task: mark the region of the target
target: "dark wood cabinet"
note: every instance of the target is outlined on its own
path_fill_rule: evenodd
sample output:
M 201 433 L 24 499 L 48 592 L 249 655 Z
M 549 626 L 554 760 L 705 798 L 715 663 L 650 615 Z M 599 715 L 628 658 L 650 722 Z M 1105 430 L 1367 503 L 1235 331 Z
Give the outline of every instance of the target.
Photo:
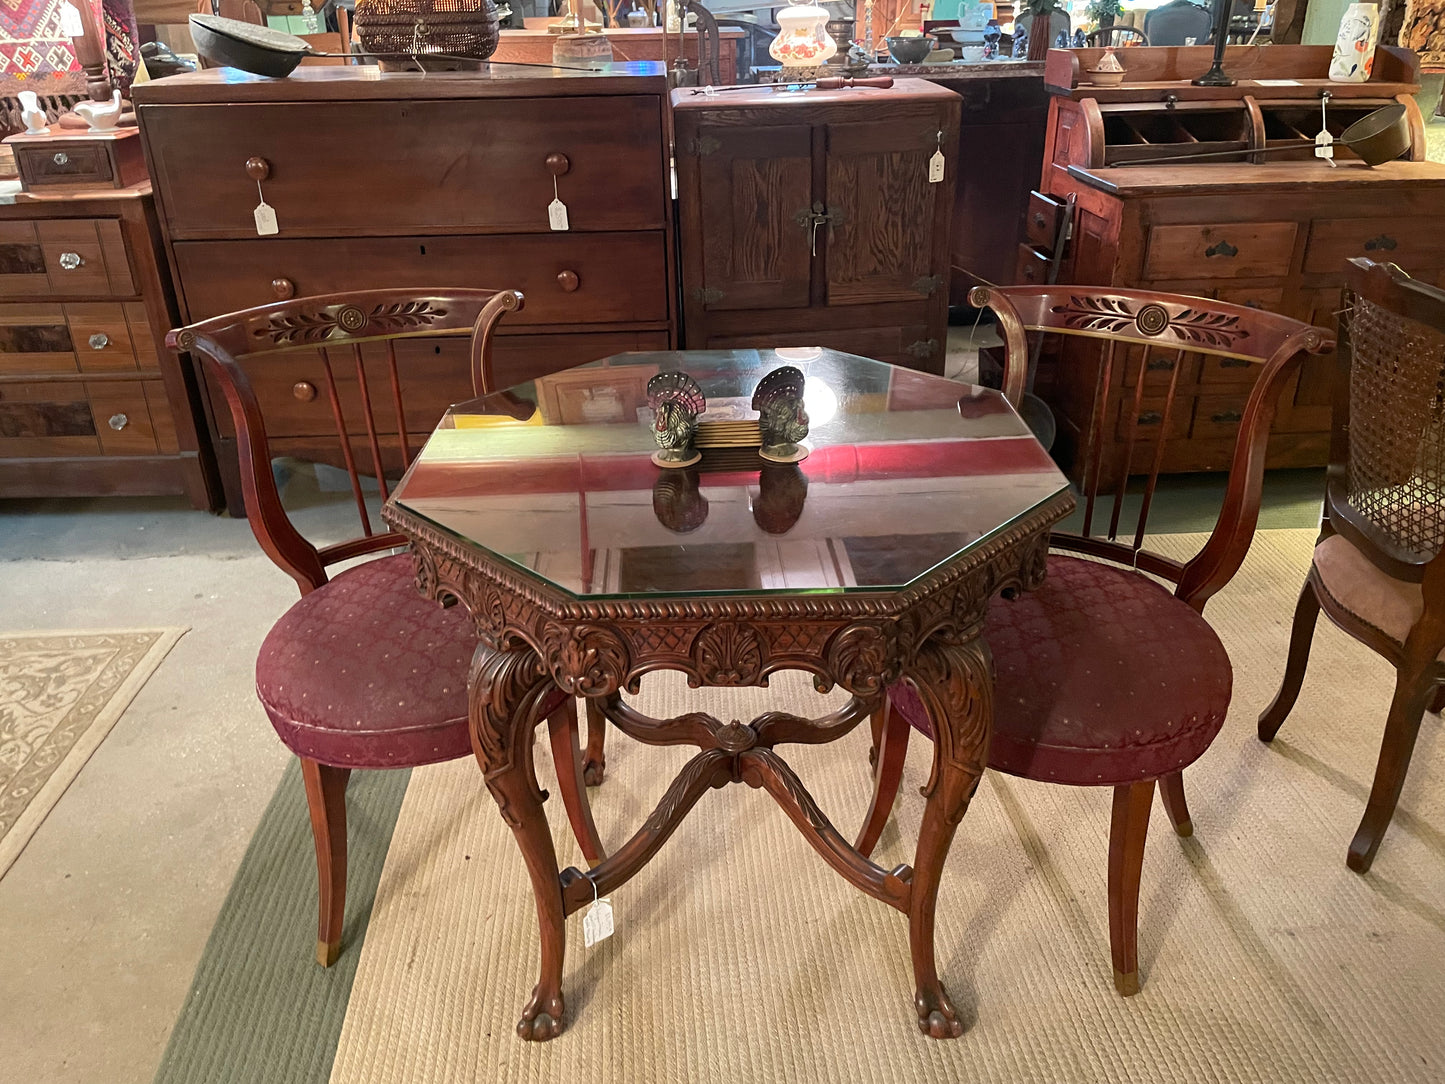
M 369 288 L 477 287 L 519 289 L 527 304 L 501 324 L 493 352 L 497 379 L 507 385 L 623 351 L 677 347 L 671 205 L 668 190 L 666 79 L 660 64 L 634 64 L 597 74 L 521 67 L 477 73 L 382 73 L 363 67 L 303 67 L 282 81 L 214 69 L 141 85 L 133 91 L 156 187 L 184 322 L 190 322 L 283 298 Z M 298 397 L 294 387 L 309 378 L 263 358 L 248 363 L 261 400 L 284 405 L 284 432 L 272 444 L 275 455 L 304 454 L 334 426 L 326 396 Z M 436 343 L 410 362 L 426 373 L 406 424 L 413 447 L 428 435 L 447 406 L 471 396 L 465 343 Z M 207 403 L 229 505 L 239 509 L 234 442 L 224 404 L 212 388 Z M 279 233 L 259 238 L 252 215 L 258 200 L 259 193 L 275 209 Z M 555 195 L 567 207 L 567 229 L 553 229 L 547 211 Z M 380 433 L 383 444 L 399 442 L 394 431 Z
M 1074 223 L 1058 282 L 1135 287 L 1220 299 L 1278 312 L 1334 330 L 1347 257 L 1387 258 L 1430 283 L 1445 282 L 1445 166 L 1424 161 L 1423 130 L 1413 99 L 1417 76 L 1412 54 L 1381 48 L 1369 83 L 1337 84 L 1326 80 L 1330 47 L 1276 46 L 1264 50 L 1230 47 L 1224 68 L 1239 81 L 1231 88 L 1194 87 L 1188 80 L 1210 66 L 1211 48 L 1139 48 L 1120 51 L 1129 71 L 1120 87 L 1093 87 L 1083 82 L 1102 50 L 1050 51 L 1046 78 L 1053 93 L 1043 180 L 1029 207 L 1026 241 L 1017 247 L 1017 282 L 1043 282 L 1061 211 L 1070 195 L 1076 202 Z M 1178 374 L 1177 399 L 1164 440 L 1164 472 L 1226 471 L 1256 369 L 1239 362 L 1187 355 Z M 1334 361 L 1311 357 L 1281 398 L 1267 461 L 1274 467 L 1323 466 L 1328 456 Z M 1321 126 L 1321 92 L 1331 92 L 1325 115 L 1336 140 L 1346 125 L 1385 104 L 1405 103 L 1415 140 L 1405 158 L 1370 169 L 1341 146 L 1334 168 L 1307 149 L 1263 156 L 1249 152 L 1314 135 Z M 1087 347 L 1071 344 L 1064 364 L 1045 351 L 1036 389 L 1059 415 L 1059 452 L 1066 460 L 1092 421 L 1093 371 L 1078 364 Z M 1113 484 L 1130 437 L 1117 423 L 1128 370 L 1147 366 L 1141 440 L 1164 414 L 1147 409 L 1150 378 L 1163 395 L 1174 375 L 1172 361 L 1138 348 L 1126 352 L 1104 424 L 1117 438 L 1105 455 L 1103 485 Z M 1147 164 L 1154 155 L 1216 150 L 1235 152 L 1214 161 Z
M 887 89 L 787 92 L 764 87 L 709 98 L 684 89 L 673 92 L 686 344 L 691 348 L 797 345 L 833 347 L 929 371 L 942 372 L 948 300 L 950 223 L 958 168 L 959 97 L 948 91 L 911 78 Z M 930 181 L 930 161 L 937 152 L 946 159 L 942 179 Z
M 211 508 L 220 498 L 203 459 L 193 410 L 194 390 L 177 359 L 159 346 L 175 315 L 149 184 L 122 189 L 18 195 L 14 204 L 0 205 L 0 497 L 132 495 L 185 495 L 196 508 Z

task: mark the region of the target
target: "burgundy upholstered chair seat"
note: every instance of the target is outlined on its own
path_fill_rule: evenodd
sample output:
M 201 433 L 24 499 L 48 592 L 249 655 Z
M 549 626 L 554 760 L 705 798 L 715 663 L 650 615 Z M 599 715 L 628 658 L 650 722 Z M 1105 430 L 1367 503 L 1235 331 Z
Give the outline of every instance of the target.
M 417 594 L 411 555 L 402 554 L 369 561 L 343 572 L 302 598 L 277 621 L 263 643 L 257 661 L 257 692 L 281 740 L 300 756 L 338 767 L 373 768 L 421 765 L 469 755 L 467 673 L 478 640 L 468 613 L 462 607 L 443 608 Z
M 1050 555 L 1046 580 L 1038 590 L 991 602 L 985 634 L 995 665 L 995 721 L 988 766 L 1020 777 L 1078 785 L 1121 785 L 1178 771 L 1200 757 L 1223 725 L 1231 697 L 1232 669 L 1226 650 L 1204 618 L 1155 582 L 1131 570 L 1066 556 Z M 911 688 L 901 682 L 889 691 L 892 702 L 917 729 L 932 734 L 923 705 Z

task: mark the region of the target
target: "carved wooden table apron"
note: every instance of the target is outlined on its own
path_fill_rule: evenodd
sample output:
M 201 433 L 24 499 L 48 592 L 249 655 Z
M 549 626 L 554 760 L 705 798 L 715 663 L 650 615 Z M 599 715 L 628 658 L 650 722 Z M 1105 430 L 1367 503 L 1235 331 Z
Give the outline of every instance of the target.
M 436 528 L 392 501 L 382 516 L 413 542 L 419 590 L 438 601 L 460 600 L 474 616 L 481 639 L 470 674 L 471 741 L 486 783 L 523 852 L 535 895 L 541 938 L 540 978 L 517 1026 L 523 1039 L 551 1039 L 563 1028 L 562 977 L 566 916 L 623 885 L 648 862 L 706 791 L 737 781 L 767 790 L 826 861 L 855 887 L 907 914 L 919 1028 L 936 1039 L 958 1036 L 963 1028 L 936 972 L 933 915 L 943 862 L 984 768 L 992 718 L 990 658 L 980 633 L 989 599 L 1000 590 L 1037 587 L 1044 575 L 1049 526 L 1071 510 L 1072 498 L 1061 492 L 977 547 L 955 556 L 905 588 L 827 595 L 774 592 L 750 596 L 579 600 Z M 595 700 L 620 731 L 645 744 L 693 744 L 700 750 L 681 770 L 639 831 L 591 870 L 559 869 L 532 760 L 533 732 L 552 688 Z M 885 686 L 902 676 L 913 682 L 932 716 L 937 737 L 914 864 L 885 871 L 856 850 L 831 824 L 776 749 L 787 743 L 820 744 L 843 737 L 879 706 Z M 845 708 L 817 720 L 771 711 L 748 723 L 723 721 L 699 711 L 668 720 L 647 718 L 621 703 L 620 691 L 637 692 L 643 674 L 664 669 L 683 671 L 695 687 L 762 686 L 777 669 L 810 671 L 820 692 L 838 685 L 853 696 Z

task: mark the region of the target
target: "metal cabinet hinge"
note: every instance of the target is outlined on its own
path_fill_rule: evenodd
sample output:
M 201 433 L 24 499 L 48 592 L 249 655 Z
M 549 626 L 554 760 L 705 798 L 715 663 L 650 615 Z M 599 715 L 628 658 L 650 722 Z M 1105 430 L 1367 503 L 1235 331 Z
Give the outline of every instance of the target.
M 911 285 L 912 290 L 925 296 L 931 296 L 942 284 L 942 276 L 936 275 L 918 277 Z
M 724 291 L 713 287 L 698 287 L 693 289 L 692 296 L 697 300 L 704 304 L 711 304 L 719 301 L 723 299 L 725 295 Z
M 906 347 L 903 352 L 914 359 L 921 360 L 932 357 L 936 352 L 939 345 L 937 339 L 931 339 L 915 341 Z

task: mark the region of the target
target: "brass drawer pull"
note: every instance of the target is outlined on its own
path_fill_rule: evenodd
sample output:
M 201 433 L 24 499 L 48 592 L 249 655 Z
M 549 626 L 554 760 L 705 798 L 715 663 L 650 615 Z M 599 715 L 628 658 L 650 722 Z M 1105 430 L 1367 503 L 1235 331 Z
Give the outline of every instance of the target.
M 1242 422 L 1242 411 L 1231 409 L 1212 414 L 1210 418 L 1211 422 L 1218 424 L 1227 424 Z
M 58 263 L 63 270 L 72 271 L 83 265 L 84 261 L 82 257 L 77 253 L 73 252 L 62 252 L 58 259 Z
M 1237 255 L 1239 250 L 1224 239 L 1204 250 L 1206 258 L 1211 258 L 1217 256 L 1221 256 L 1227 258 L 1231 258 Z
M 580 287 L 580 279 L 577 273 L 571 270 L 563 270 L 557 274 L 556 279 L 561 289 L 565 292 L 574 292 Z
M 1155 411 L 1148 411 L 1140 414 L 1136 420 L 1136 425 L 1146 426 L 1159 425 L 1162 421 L 1162 414 Z
M 1175 366 L 1173 359 L 1160 357 L 1156 357 L 1149 360 L 1146 365 L 1146 370 L 1152 372 L 1172 372 Z
M 54 164 L 58 166 L 63 166 L 69 163 L 69 157 L 64 151 L 59 151 L 54 154 L 53 159 Z
M 128 425 L 129 421 L 128 416 L 124 413 L 117 413 L 108 418 L 108 424 L 110 428 L 116 431 L 121 431 Z
M 1248 360 L 1237 358 L 1223 358 L 1218 361 L 1221 368 L 1249 368 L 1252 363 Z
M 103 350 L 109 345 L 110 341 L 107 335 L 102 332 L 98 332 L 89 336 L 88 341 L 89 346 L 94 350 Z
M 1368 252 L 1379 251 L 1394 251 L 1398 246 L 1397 240 L 1383 233 L 1366 241 L 1363 248 Z

